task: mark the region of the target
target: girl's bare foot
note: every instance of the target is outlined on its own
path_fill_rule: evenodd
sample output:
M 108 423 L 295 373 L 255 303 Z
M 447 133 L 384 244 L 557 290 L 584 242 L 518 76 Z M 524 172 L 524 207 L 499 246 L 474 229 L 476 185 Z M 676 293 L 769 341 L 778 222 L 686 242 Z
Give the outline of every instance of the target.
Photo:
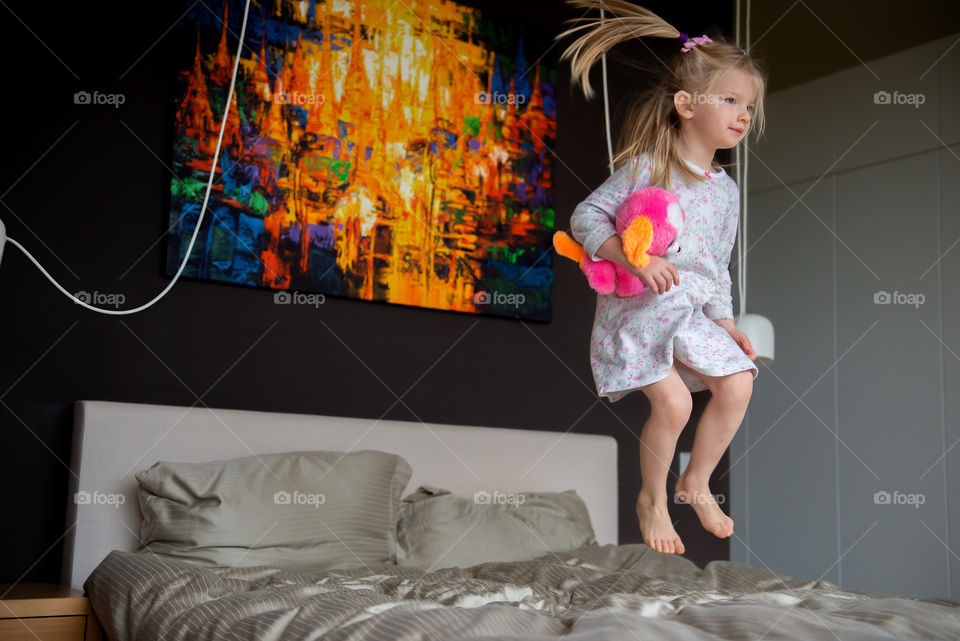
M 650 498 L 641 491 L 637 498 L 636 510 L 644 542 L 651 548 L 662 553 L 675 554 L 683 554 L 685 549 L 671 522 L 668 512 L 665 498 L 661 501 Z
M 697 514 L 702 526 L 719 538 L 726 538 L 732 535 L 734 527 L 734 521 L 730 518 L 720 509 L 710 491 L 707 483 L 688 478 L 684 472 L 679 477 L 675 487 L 679 499 L 683 502 L 691 505 Z

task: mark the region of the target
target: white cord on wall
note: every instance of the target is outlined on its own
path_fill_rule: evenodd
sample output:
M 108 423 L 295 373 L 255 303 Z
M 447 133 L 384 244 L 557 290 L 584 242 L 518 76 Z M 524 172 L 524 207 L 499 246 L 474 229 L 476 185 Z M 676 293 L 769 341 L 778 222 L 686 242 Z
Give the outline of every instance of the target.
M 19 242 L 6 236 L 5 227 L 0 220 L 0 260 L 2 260 L 4 244 L 8 242 L 22 251 L 53 284 L 64 294 L 76 303 L 90 310 L 111 315 L 124 315 L 136 313 L 150 307 L 164 296 L 174 286 L 185 267 L 190 255 L 204 216 L 211 190 L 223 138 L 225 127 L 229 114 L 229 108 L 234 92 L 235 83 L 247 25 L 250 0 L 246 0 L 242 26 L 231 80 L 225 106 L 215 153 L 211 167 L 208 183 L 200 215 L 182 263 L 170 283 L 153 299 L 140 307 L 124 310 L 111 310 L 95 307 L 79 299 L 61 286 Z
M 607 73 L 606 54 L 602 53 L 602 77 L 604 104 L 605 122 L 606 138 L 609 162 L 609 168 L 611 175 L 614 173 L 612 144 L 610 128 L 610 120 L 608 100 Z M 601 20 L 605 19 L 605 11 L 601 7 Z
M 749 135 L 743 139 L 743 157 L 741 166 L 740 145 L 736 147 L 738 183 L 740 187 L 742 208 L 738 246 L 738 254 L 737 280 L 739 295 L 739 311 L 738 318 L 742 318 L 746 311 L 746 304 L 747 292 L 746 288 L 747 260 L 747 249 L 744 242 L 747 237 L 748 184 L 749 148 Z M 750 44 L 751 0 L 746 1 L 746 46 L 742 48 L 749 54 Z M 741 0 L 736 1 L 736 38 L 738 46 L 741 46 L 740 29 L 740 14 Z

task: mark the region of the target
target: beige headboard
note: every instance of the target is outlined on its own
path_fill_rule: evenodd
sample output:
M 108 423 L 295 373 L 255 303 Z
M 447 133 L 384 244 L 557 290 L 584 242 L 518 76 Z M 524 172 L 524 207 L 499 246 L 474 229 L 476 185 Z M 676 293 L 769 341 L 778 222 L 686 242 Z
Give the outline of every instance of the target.
M 195 462 L 294 450 L 324 450 L 347 451 L 374 449 L 399 454 L 411 464 L 413 474 L 404 496 L 423 484 L 439 486 L 466 496 L 478 491 L 523 492 L 576 490 L 587 505 L 599 544 L 618 543 L 617 482 L 617 446 L 614 437 L 535 430 L 512 429 L 241 410 L 214 409 L 83 400 L 76 401 L 68 514 L 63 573 L 64 583 L 78 589 L 98 563 L 113 549 L 136 550 L 141 523 L 134 474 L 160 460 Z

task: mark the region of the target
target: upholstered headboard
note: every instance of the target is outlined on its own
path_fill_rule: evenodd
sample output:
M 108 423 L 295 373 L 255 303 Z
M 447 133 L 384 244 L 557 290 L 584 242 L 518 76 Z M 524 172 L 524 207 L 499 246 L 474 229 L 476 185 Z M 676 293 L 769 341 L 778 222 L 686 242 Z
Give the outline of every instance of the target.
M 76 402 L 67 531 L 62 581 L 79 589 L 90 573 L 112 549 L 135 550 L 138 545 L 140 518 L 134 474 L 159 460 L 195 462 L 297 450 L 351 451 L 373 449 L 400 454 L 414 470 L 404 496 L 423 484 L 435 485 L 466 496 L 478 491 L 523 492 L 576 490 L 587 505 L 599 544 L 618 543 L 617 482 L 617 446 L 614 437 L 571 433 L 270 412 L 198 408 L 85 400 Z

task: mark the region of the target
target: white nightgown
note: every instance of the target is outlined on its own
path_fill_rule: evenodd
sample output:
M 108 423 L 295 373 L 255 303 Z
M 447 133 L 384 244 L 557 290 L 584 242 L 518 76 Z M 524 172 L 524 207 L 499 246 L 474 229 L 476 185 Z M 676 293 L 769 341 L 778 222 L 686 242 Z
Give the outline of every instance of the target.
M 671 285 L 669 291 L 657 295 L 647 286 L 641 295 L 632 297 L 598 294 L 590 345 L 590 361 L 598 393 L 614 403 L 630 392 L 667 377 L 676 358 L 693 369 L 710 376 L 722 376 L 749 369 L 757 378 L 758 368 L 726 330 L 715 323 L 715 319 L 733 318 L 729 264 L 738 226 L 739 188 L 724 171 L 710 172 L 688 161 L 690 168 L 708 177 L 702 184 L 673 172 L 672 192 L 678 199 L 685 213 L 685 224 L 679 239 L 680 251 L 668 260 L 679 270 L 679 285 Z M 571 234 L 594 260 L 600 244 L 616 233 L 615 212 L 631 192 L 650 185 L 651 170 L 648 155 L 644 154 L 634 161 L 640 163 L 637 181 L 630 183 L 626 163 L 576 207 L 571 219 Z M 706 390 L 707 386 L 692 373 L 676 368 L 690 392 Z

